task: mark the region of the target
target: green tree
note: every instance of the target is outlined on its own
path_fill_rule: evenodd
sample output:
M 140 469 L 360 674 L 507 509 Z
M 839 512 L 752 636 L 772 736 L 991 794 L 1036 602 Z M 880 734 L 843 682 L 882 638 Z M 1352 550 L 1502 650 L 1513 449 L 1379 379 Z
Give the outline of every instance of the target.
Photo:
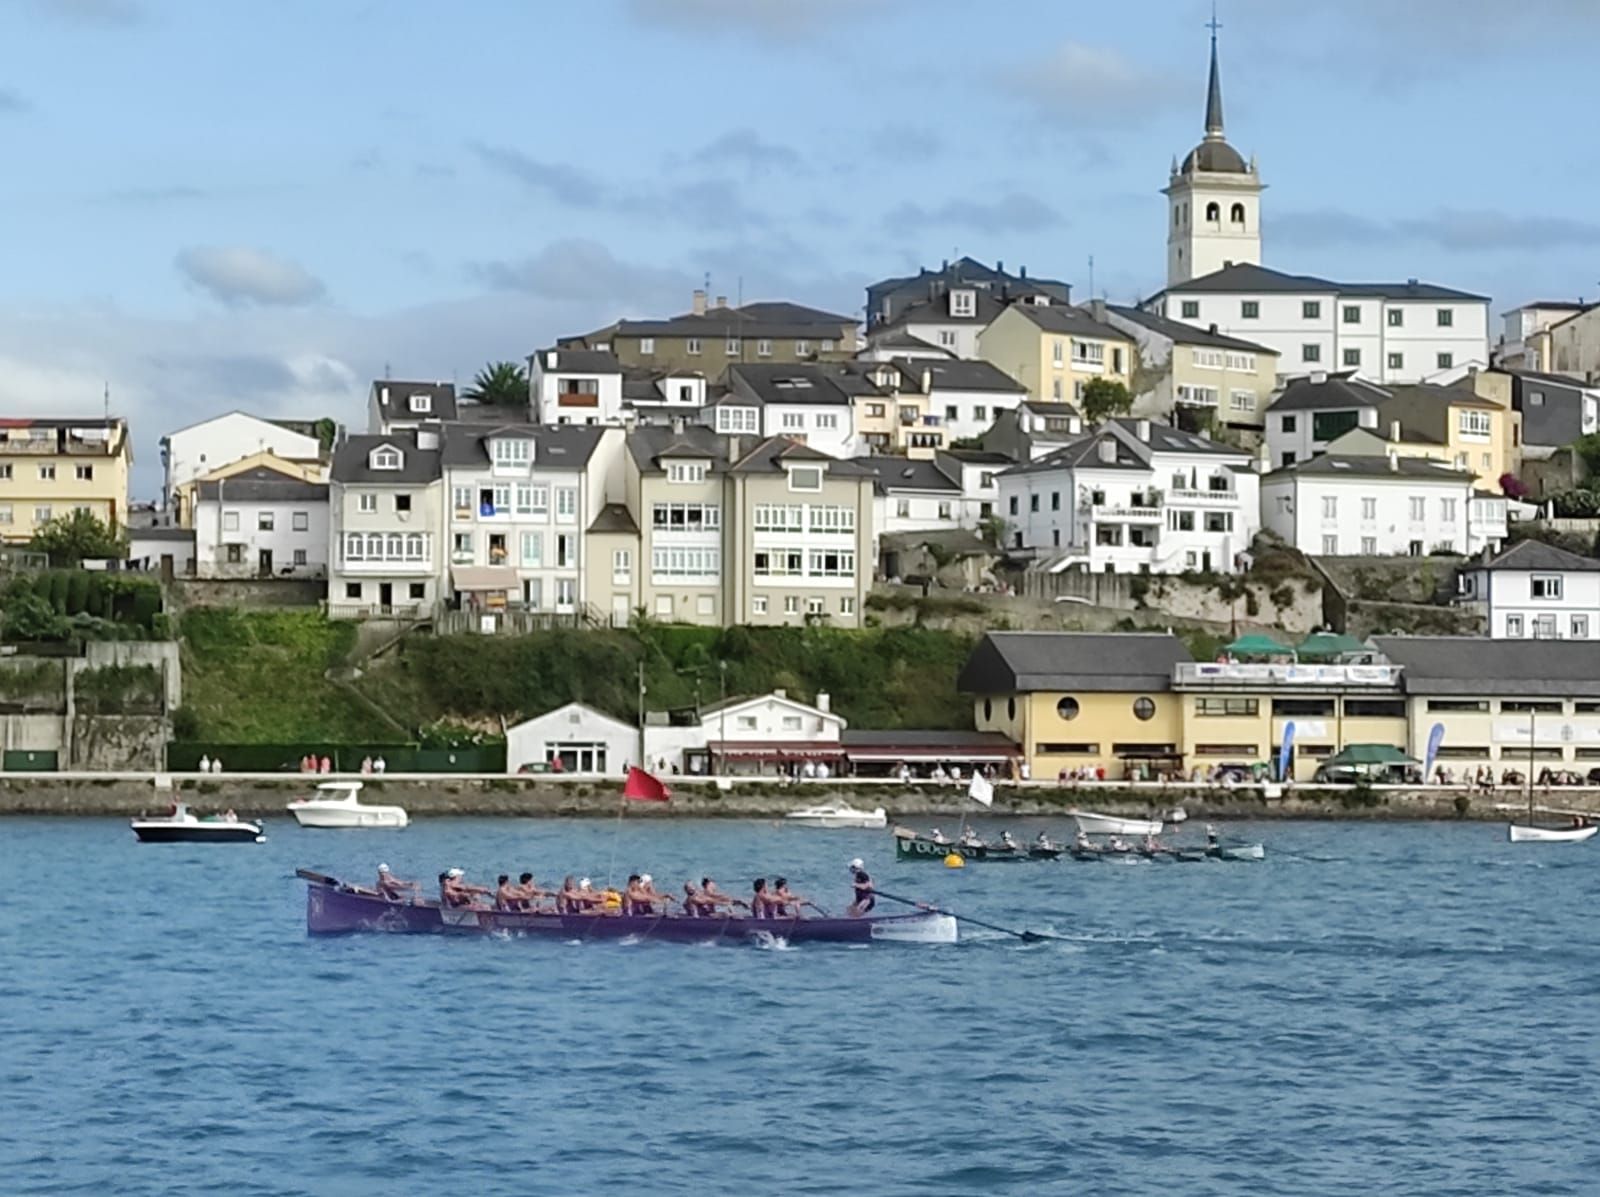
M 529 401 L 529 382 L 526 370 L 516 363 L 510 361 L 490 362 L 476 374 L 471 386 L 464 392 L 464 397 L 486 405 L 501 406 L 526 406 Z
M 125 556 L 125 540 L 88 511 L 75 510 L 68 514 L 51 520 L 36 530 L 29 546 L 31 550 L 48 554 L 51 565 L 58 568 L 73 568 L 86 558 L 121 558 Z
M 1079 404 L 1085 419 L 1092 424 L 1099 424 L 1109 417 L 1127 414 L 1131 408 L 1132 396 L 1126 385 L 1114 379 L 1097 378 L 1089 381 L 1084 386 Z

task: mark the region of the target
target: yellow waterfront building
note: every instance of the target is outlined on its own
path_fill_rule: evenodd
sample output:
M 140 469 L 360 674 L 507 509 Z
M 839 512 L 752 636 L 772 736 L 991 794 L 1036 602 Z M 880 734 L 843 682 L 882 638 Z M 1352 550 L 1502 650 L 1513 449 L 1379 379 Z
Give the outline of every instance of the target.
M 126 421 L 120 418 L 91 418 L 77 419 L 0 417 L 0 543 L 27 543 L 38 528 L 56 518 L 80 509 L 89 512 L 112 530 L 126 525 L 131 447 Z

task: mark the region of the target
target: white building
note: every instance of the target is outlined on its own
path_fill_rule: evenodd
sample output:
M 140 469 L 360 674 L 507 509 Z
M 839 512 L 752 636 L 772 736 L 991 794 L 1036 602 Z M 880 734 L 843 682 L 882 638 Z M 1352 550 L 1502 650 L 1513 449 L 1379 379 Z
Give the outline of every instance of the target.
M 959 480 L 951 475 L 935 460 L 888 456 L 877 456 L 856 459 L 874 472 L 874 540 L 887 533 L 949 529 L 971 524 Z
M 329 614 L 335 617 L 417 616 L 437 601 L 444 555 L 441 444 L 438 426 L 426 426 L 384 434 L 352 436 L 335 450 L 330 477 L 329 510 Z
M 565 773 L 622 776 L 630 766 L 638 765 L 639 729 L 580 702 L 572 702 L 512 726 L 506 730 L 507 771 L 512 774 L 550 769 Z
M 329 485 L 312 483 L 265 468 L 254 468 L 223 479 L 200 482 L 195 489 L 193 537 L 196 575 L 203 578 L 284 577 L 320 578 L 326 576 L 328 562 Z
M 1471 474 L 1428 459 L 1387 456 L 1341 456 L 1326 454 L 1276 470 L 1262 478 L 1260 488 L 1263 526 L 1308 555 L 1337 556 L 1425 555 L 1439 550 L 1464 555 L 1496 544 L 1505 534 L 1503 496 L 1474 496 Z M 1498 505 L 1502 517 L 1498 529 L 1482 513 L 1474 520 L 1473 505 Z
M 923 346 L 930 346 L 961 359 L 975 359 L 978 355 L 978 335 L 1011 302 L 991 289 L 977 286 L 954 285 L 947 290 L 925 300 L 906 304 L 892 321 L 875 326 L 868 335 L 869 347 L 887 346 L 892 339 L 908 337 Z M 1023 302 L 1048 301 L 1046 296 L 1030 296 Z
M 1164 193 L 1168 198 L 1168 286 L 1213 273 L 1233 263 L 1258 264 L 1261 260 L 1261 223 L 1260 202 L 1263 186 L 1253 157 L 1248 163 L 1225 139 L 1216 36 L 1213 28 L 1204 138 L 1184 159 L 1180 167 L 1175 160 Z
M 284 460 L 314 465 L 320 461 L 321 447 L 318 437 L 300 429 L 308 426 L 294 422 L 278 423 L 235 410 L 182 428 L 160 438 L 164 471 L 162 507 L 173 512 L 178 489 L 211 472 L 259 454 L 270 454 Z M 189 513 L 179 513 L 186 522 Z
M 1291 380 L 1266 409 L 1265 443 L 1269 454 L 1269 468 L 1279 469 L 1306 461 L 1326 451 L 1330 443 L 1354 428 L 1379 429 L 1379 406 L 1390 397 L 1388 392 L 1353 374 L 1328 375 L 1320 372 Z
M 727 368 L 728 396 L 718 403 L 715 427 L 718 432 L 737 433 L 749 430 L 730 426 L 733 413 L 740 413 L 740 422 L 748 422 L 747 413 L 754 408 L 760 437 L 782 436 L 837 458 L 852 457 L 857 449 L 852 396 L 836 381 L 837 370 L 815 363 L 781 364 L 738 363 Z M 727 416 L 719 409 L 727 407 Z
M 899 391 L 917 392 L 926 397 L 926 410 L 945 430 L 945 445 L 953 440 L 979 438 L 1002 413 L 1016 408 L 1028 398 L 1027 388 L 987 360 L 936 360 L 900 358 L 893 363 L 903 377 Z
M 1248 453 L 1146 420 L 1113 420 L 1048 456 L 999 474 L 1000 516 L 1006 523 L 1006 548 L 1033 553 L 1041 568 L 1053 572 L 1077 568 L 1097 572 L 1181 572 L 1187 570 L 1237 571 L 1259 527 L 1258 476 Z
M 1425 381 L 1440 373 L 1472 365 L 1488 365 L 1488 298 L 1415 280 L 1393 284 L 1346 284 L 1237 263 L 1210 274 L 1171 285 L 1145 305 L 1160 315 L 1268 346 L 1279 354 L 1279 371 L 1286 375 L 1315 371 L 1356 371 L 1381 384 Z
M 1005 457 L 1015 464 L 1036 460 L 1065 447 L 1082 435 L 1084 427 L 1082 416 L 1072 404 L 1031 401 L 1026 401 L 1014 409 L 1001 412 L 991 427 L 980 439 L 982 450 Z
M 994 515 L 998 509 L 999 499 L 998 475 L 1016 463 L 1001 453 L 975 449 L 956 449 L 938 452 L 935 458 L 938 467 L 957 482 L 962 496 L 962 526 L 976 527 L 980 521 Z
M 375 435 L 414 429 L 427 424 L 455 420 L 458 416 L 456 391 L 453 383 L 408 381 L 383 379 L 371 383 L 368 401 L 368 432 Z
M 608 465 L 620 490 L 622 427 L 511 425 L 498 427 L 450 426 L 443 448 L 443 496 L 449 506 L 442 523 L 447 532 L 450 575 L 442 592 L 464 607 L 494 612 L 515 604 L 528 611 L 573 614 L 584 601 L 585 531 L 604 505 Z
M 828 694 L 818 693 L 815 706 L 790 697 L 783 689 L 765 695 L 733 698 L 701 707 L 697 719 L 676 725 L 648 718 L 645 733 L 646 759 L 660 772 L 735 774 L 770 773 L 805 763 L 824 764 L 835 774 L 844 755 L 841 739 L 847 721 L 832 712 Z
M 1463 568 L 1459 575 L 1460 603 L 1477 608 L 1484 615 L 1490 637 L 1498 639 L 1600 639 L 1600 560 L 1575 554 L 1537 541 L 1524 539 L 1497 556 Z
M 530 395 L 534 422 L 549 425 L 573 424 L 588 425 L 621 423 L 623 413 L 623 369 L 617 359 L 608 351 L 585 349 L 542 349 L 529 358 Z
M 1494 365 L 1509 369 L 1547 374 L 1555 368 L 1550 331 L 1552 327 L 1584 311 L 1589 306 L 1581 301 L 1535 301 L 1502 314 L 1503 327 L 1500 339 L 1494 350 Z

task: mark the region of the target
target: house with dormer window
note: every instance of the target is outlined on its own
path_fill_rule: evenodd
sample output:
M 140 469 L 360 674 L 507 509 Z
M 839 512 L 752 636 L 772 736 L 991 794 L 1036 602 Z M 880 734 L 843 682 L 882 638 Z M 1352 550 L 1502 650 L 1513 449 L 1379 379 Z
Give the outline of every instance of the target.
M 416 618 L 430 611 L 438 596 L 443 547 L 441 430 L 437 424 L 350 437 L 335 449 L 330 473 L 328 503 L 328 610 L 336 618 Z
M 368 430 L 372 435 L 420 427 L 425 424 L 457 420 L 458 413 L 455 386 L 450 382 L 412 382 L 383 379 L 371 383 L 368 405 Z
M 538 351 L 529 358 L 530 398 L 534 422 L 546 425 L 604 425 L 621 423 L 623 416 L 623 367 L 612 353 L 597 349 L 571 348 L 552 348 Z
M 1458 604 L 1478 610 L 1483 615 L 1490 638 L 1600 640 L 1600 560 L 1572 553 L 1536 540 L 1522 540 L 1498 554 L 1462 568 L 1458 576 Z

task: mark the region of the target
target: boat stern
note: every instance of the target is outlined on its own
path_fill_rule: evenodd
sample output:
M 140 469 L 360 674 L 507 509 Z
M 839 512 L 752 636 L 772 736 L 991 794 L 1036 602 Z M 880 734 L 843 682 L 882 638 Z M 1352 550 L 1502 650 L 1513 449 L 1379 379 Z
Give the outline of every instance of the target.
M 957 920 L 954 916 L 940 912 L 931 912 L 923 914 L 877 921 L 872 925 L 872 936 L 873 941 L 926 944 L 952 944 L 958 942 L 959 933 Z

